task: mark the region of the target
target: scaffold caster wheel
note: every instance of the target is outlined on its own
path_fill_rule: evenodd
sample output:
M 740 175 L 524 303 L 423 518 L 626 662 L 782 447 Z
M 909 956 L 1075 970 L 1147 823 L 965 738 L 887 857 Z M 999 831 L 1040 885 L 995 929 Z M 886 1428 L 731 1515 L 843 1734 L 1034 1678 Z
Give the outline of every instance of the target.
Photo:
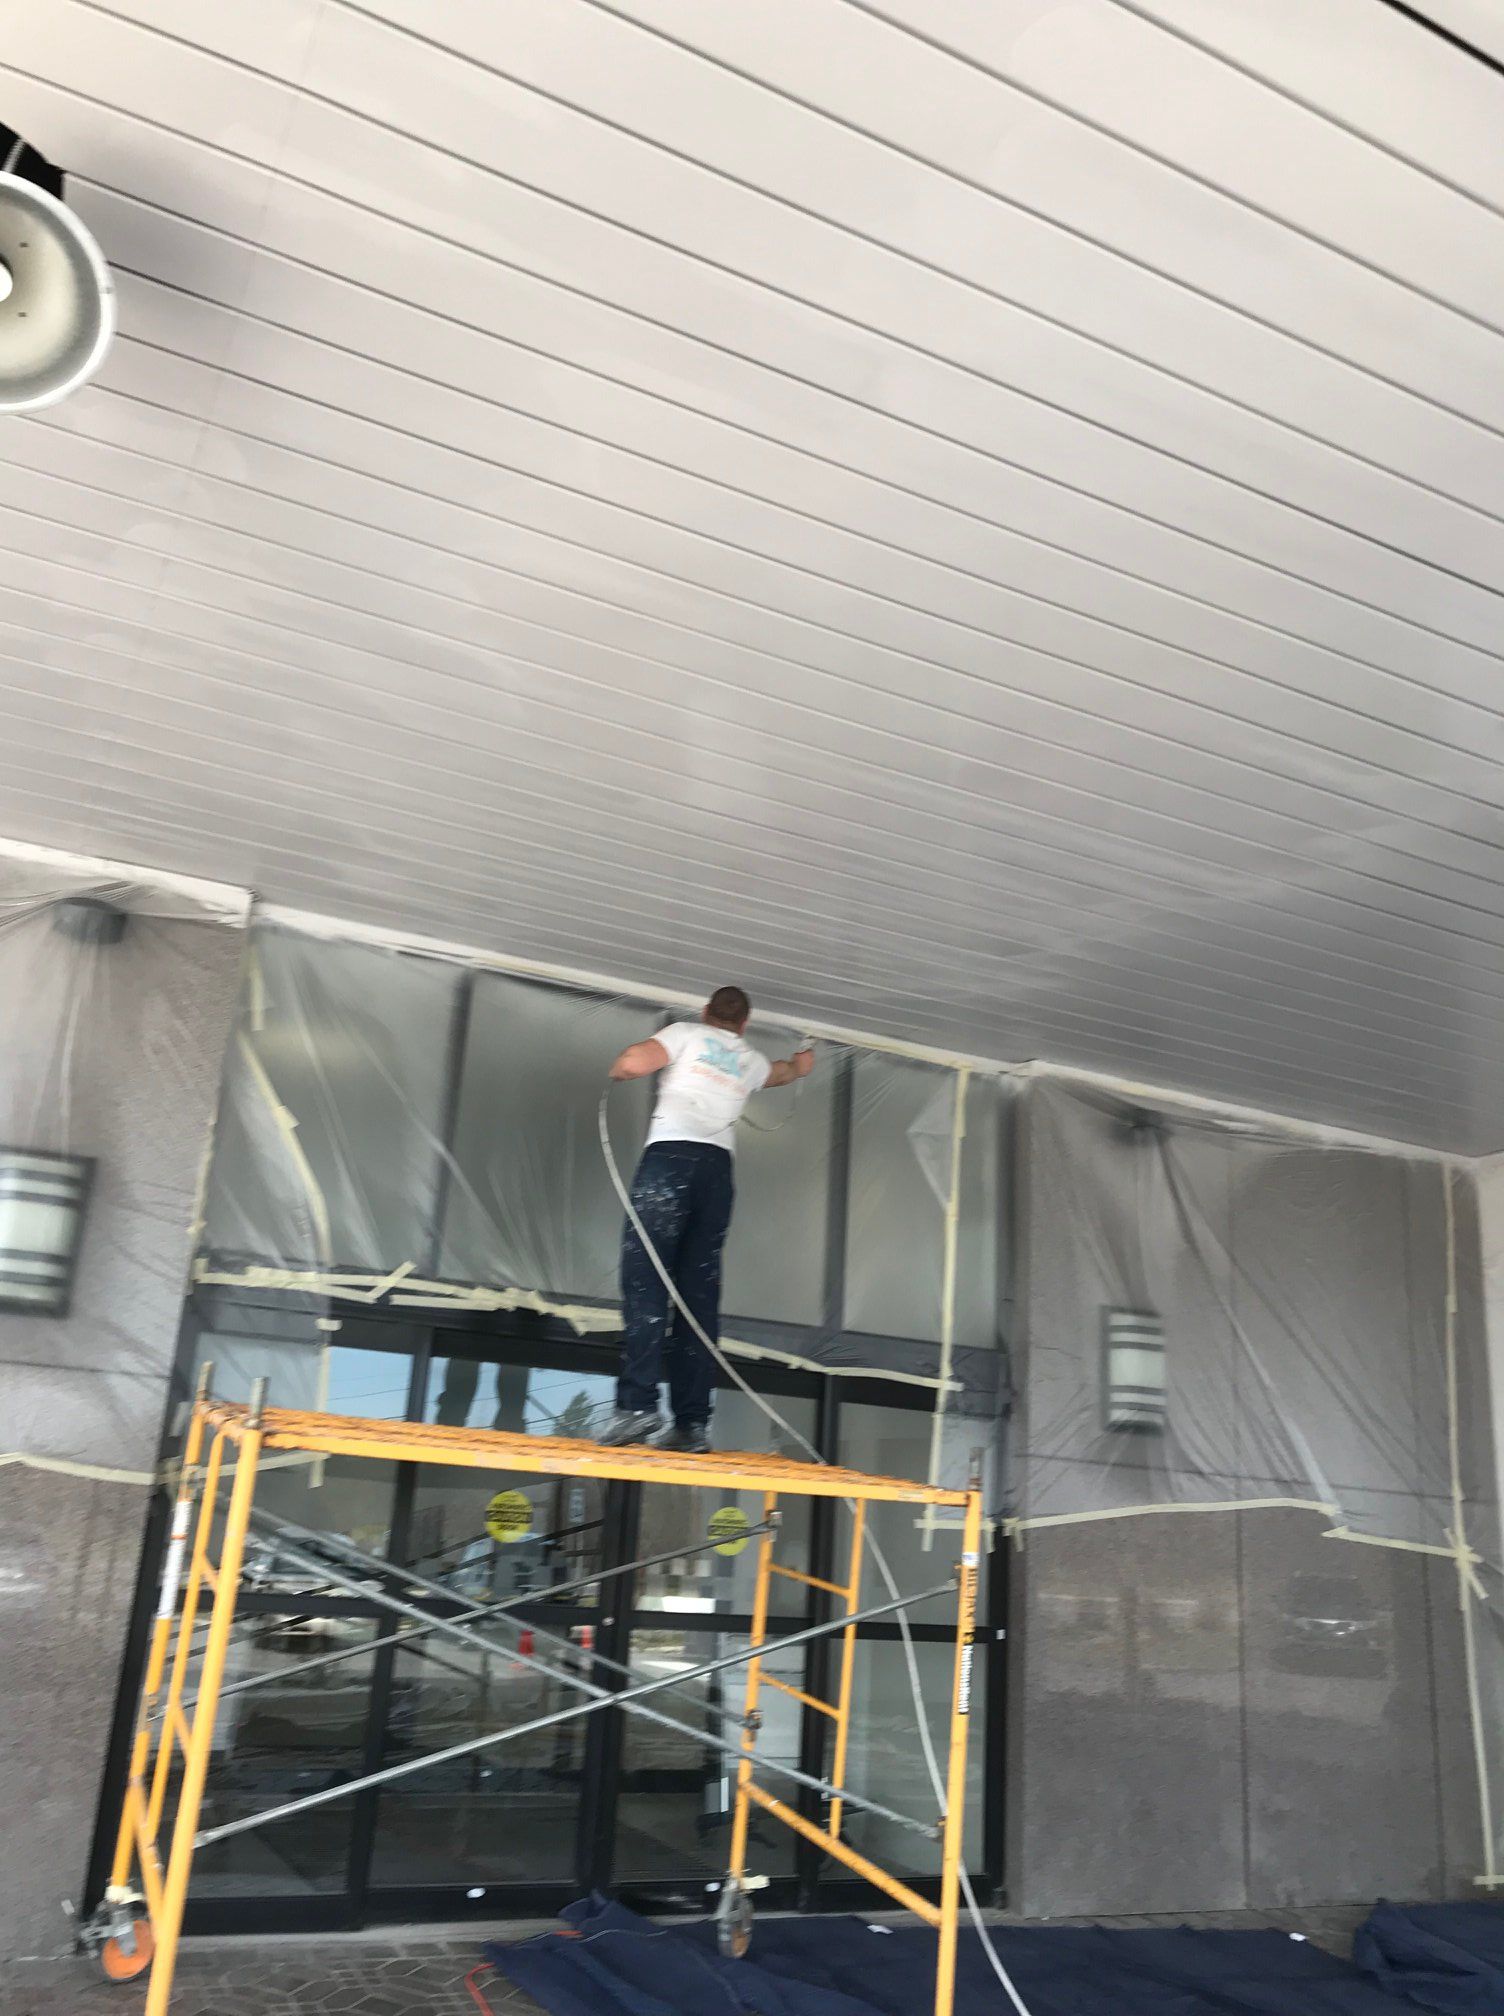
M 745 1958 L 752 1938 L 754 1909 L 751 1897 L 735 1879 L 727 1878 L 723 1882 L 716 1914 L 718 1945 L 723 1957 Z
M 154 1939 L 149 1918 L 140 1915 L 128 1926 L 106 1938 L 99 1947 L 99 1961 L 104 1974 L 111 1982 L 124 1983 L 138 1979 L 151 1965 L 154 1955 Z

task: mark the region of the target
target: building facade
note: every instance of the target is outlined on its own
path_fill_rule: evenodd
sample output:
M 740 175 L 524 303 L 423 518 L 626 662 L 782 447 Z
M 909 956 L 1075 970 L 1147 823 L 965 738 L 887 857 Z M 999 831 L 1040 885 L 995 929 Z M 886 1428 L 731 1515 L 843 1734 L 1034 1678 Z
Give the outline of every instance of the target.
M 967 1856 L 982 1893 L 1037 1915 L 1236 1909 L 1467 1893 L 1482 1861 L 1476 1730 L 1492 1760 L 1493 1644 L 1467 1662 L 1450 1532 L 1462 1501 L 1474 1553 L 1495 1560 L 1495 1492 L 1473 1191 L 1435 1159 L 1221 1124 L 1170 1102 L 1152 1112 L 1065 1081 L 830 1044 L 803 1092 L 771 1095 L 742 1139 L 724 1330 L 750 1394 L 723 1379 L 717 1433 L 729 1445 L 791 1449 L 793 1433 L 847 1465 L 952 1481 L 981 1453 L 992 1514 Z M 90 947 L 90 985 L 35 986 L 56 933 L 44 904 L 6 978 L 77 1093 L 11 1125 L 27 1146 L 58 1125 L 101 1167 L 69 1319 L 0 1319 L 21 1409 L 18 1453 L 91 1467 L 87 1477 L 21 1467 L 4 1493 L 15 1614 L 73 1621 L 6 1636 L 0 1680 L 27 1699 L 29 1743 L 10 1747 L 4 1789 L 33 1798 L 50 1756 L 43 1848 L 7 1907 L 14 1950 L 45 1951 L 66 1935 L 57 1900 L 99 1892 L 161 1532 L 142 1475 L 175 1445 L 176 1406 L 205 1362 L 228 1398 L 263 1376 L 282 1404 L 549 1434 L 587 1432 L 612 1390 L 617 1209 L 596 1131 L 605 1064 L 672 1007 L 280 928 L 136 919 L 120 945 Z M 710 1752 L 610 1713 L 227 1840 L 199 1858 L 189 1924 L 228 1931 L 532 1914 L 607 1885 L 650 1908 L 693 1908 L 722 1864 L 729 1788 Z M 701 1544 L 717 1511 L 704 1493 L 389 1470 L 333 1458 L 268 1474 L 266 1505 L 436 1575 L 461 1598 L 523 1596 L 582 1668 L 597 1652 L 667 1676 L 734 1648 L 748 1626 L 749 1556 L 700 1551 L 641 1574 L 623 1603 L 592 1572 Z M 231 1675 L 257 1683 L 225 1704 L 208 1792 L 210 1819 L 234 1819 L 546 1710 L 552 1683 L 511 1661 L 388 1645 L 300 1674 L 302 1659 L 387 1636 L 374 1604 L 296 1580 L 268 1556 L 253 1563 Z M 902 1811 L 929 1809 L 903 1647 L 891 1623 L 862 1627 L 850 1783 Z M 775 1904 L 845 1908 L 860 1893 L 782 1831 L 763 1845 Z M 878 1534 L 902 1587 L 933 1582 L 955 1543 L 893 1513 Z M 949 1685 L 944 1603 L 914 1614 L 920 1688 L 938 1726 Z M 762 1737 L 771 1755 L 818 1770 L 826 1732 L 783 1695 Z M 792 1558 L 818 1576 L 835 1566 L 838 1515 L 817 1508 L 784 1535 Z M 935 1873 L 926 1844 L 864 1818 L 853 1835 L 922 1885 Z M 623 1165 L 642 1136 L 643 1094 L 626 1089 L 605 1111 Z M 786 1679 L 823 1693 L 825 1648 L 791 1655 Z M 819 1596 L 788 1584 L 787 1621 L 804 1622 Z M 717 1727 L 722 1699 L 702 1686 L 695 1712 Z

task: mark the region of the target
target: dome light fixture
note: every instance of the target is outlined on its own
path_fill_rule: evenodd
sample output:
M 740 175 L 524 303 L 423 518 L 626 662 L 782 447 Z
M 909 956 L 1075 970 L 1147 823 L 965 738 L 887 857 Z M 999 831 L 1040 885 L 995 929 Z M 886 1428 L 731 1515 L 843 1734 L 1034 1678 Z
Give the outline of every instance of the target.
M 92 235 L 63 200 L 63 173 L 9 128 L 0 123 L 0 413 L 38 410 L 62 400 L 93 376 L 102 362 L 115 331 L 115 291 L 109 269 Z

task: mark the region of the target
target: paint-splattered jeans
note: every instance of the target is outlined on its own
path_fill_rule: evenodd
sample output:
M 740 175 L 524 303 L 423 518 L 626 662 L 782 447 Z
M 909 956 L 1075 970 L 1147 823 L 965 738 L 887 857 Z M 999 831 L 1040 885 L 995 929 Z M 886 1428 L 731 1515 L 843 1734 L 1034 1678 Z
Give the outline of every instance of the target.
M 633 1206 L 684 1301 L 708 1336 L 718 1338 L 722 1251 L 730 1223 L 734 1198 L 733 1157 L 728 1150 L 705 1143 L 669 1140 L 646 1147 L 630 1188 Z M 713 1405 L 714 1363 L 679 1312 L 629 1220 L 622 1235 L 621 1278 L 624 1315 L 622 1375 L 617 1390 L 618 1406 L 636 1411 L 657 1410 L 659 1381 L 666 1370 L 674 1419 L 682 1425 L 707 1422 Z

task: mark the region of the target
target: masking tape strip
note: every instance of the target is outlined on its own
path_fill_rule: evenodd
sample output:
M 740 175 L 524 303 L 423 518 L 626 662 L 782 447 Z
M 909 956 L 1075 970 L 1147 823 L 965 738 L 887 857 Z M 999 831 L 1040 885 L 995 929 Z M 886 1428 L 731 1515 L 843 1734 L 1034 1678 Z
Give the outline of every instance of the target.
M 370 1288 L 366 1299 L 374 1304 L 399 1284 L 409 1278 L 416 1271 L 414 1263 L 408 1261 L 402 1263 L 382 1279 L 374 1283 Z
M 237 1031 L 237 1044 L 258 1092 L 271 1115 L 305 1191 L 315 1234 L 315 1242 L 320 1251 L 332 1258 L 332 1236 L 327 1203 L 298 1137 L 298 1119 L 282 1102 L 245 1029 Z
M 1457 1559 L 1458 1551 L 1456 1544 L 1426 1543 L 1366 1534 L 1340 1524 L 1329 1529 L 1322 1537 L 1349 1541 L 1355 1544 L 1371 1545 L 1434 1556 L 1449 1560 Z M 1482 1557 L 1467 1550 L 1467 1559 L 1472 1563 L 1481 1563 Z
M 237 1042 L 253 1082 L 283 1140 L 306 1195 L 314 1231 L 315 1247 L 327 1264 L 332 1265 L 333 1247 L 330 1216 L 326 1199 L 299 1138 L 297 1117 L 281 1100 L 244 1027 L 237 1029 Z M 248 1001 L 252 1026 L 258 1030 L 264 1028 L 266 1011 L 265 981 L 257 946 L 253 940 L 248 963 Z M 327 1336 L 322 1339 L 316 1391 L 321 1405 L 327 1400 L 330 1375 L 329 1346 Z M 327 1469 L 322 1457 L 313 1467 L 310 1479 L 311 1488 L 322 1488 Z
M 508 973 L 661 1007 L 681 1007 L 699 1011 L 705 1000 L 703 995 L 555 963 L 509 956 L 464 943 L 360 924 L 286 906 L 256 903 L 254 920 L 322 939 L 358 943 L 462 964 L 476 970 Z M 1015 1075 L 1028 1067 L 824 1022 L 759 1011 L 757 1021 L 834 1043 L 952 1069 L 966 1068 L 1000 1076 Z
M 1453 1522 L 1450 1535 L 1455 1549 L 1464 1641 L 1464 1663 L 1474 1755 L 1478 1784 L 1485 1884 L 1492 1885 L 1497 1877 L 1492 1797 L 1480 1687 L 1473 1603 L 1484 1596 L 1467 1546 L 1462 1482 L 1456 1324 L 1458 1303 L 1455 1172 L 1450 1161 L 1442 1166 L 1446 1265 L 1444 1333 L 1448 1428 Z
M 904 1372 L 887 1367 L 872 1365 L 834 1365 L 777 1348 L 722 1337 L 721 1348 L 735 1355 L 750 1359 L 767 1359 L 799 1369 L 808 1369 L 824 1376 L 870 1378 L 918 1386 L 939 1392 L 962 1390 L 962 1382 L 954 1379 L 945 1382 L 933 1376 Z
M 203 909 L 212 920 L 243 928 L 249 923 L 254 901 L 252 892 L 246 887 L 187 876 L 169 871 L 44 846 L 7 837 L 0 837 L 0 857 L 56 870 L 65 875 L 98 883 L 121 883 L 176 896 Z
M 164 1470 L 138 1471 L 21 1452 L 0 1453 L 0 1467 L 19 1466 L 80 1479 L 147 1487 L 154 1487 L 166 1475 Z
M 946 1395 L 954 1388 L 951 1373 L 954 1345 L 962 1158 L 966 1127 L 966 1105 L 971 1075 L 969 1067 L 958 1070 L 954 1086 L 948 1188 L 944 1212 L 942 1281 L 940 1323 L 940 1376 L 936 1404 L 932 1409 L 928 1477 L 931 1486 L 938 1482 L 943 1446 Z M 927 1506 L 922 1516 L 923 1548 L 929 1552 L 933 1540 L 935 1507 Z
M 1003 1522 L 1008 1533 L 1165 1514 L 1236 1512 L 1254 1508 L 1303 1510 L 1321 1514 L 1333 1520 L 1340 1518 L 1340 1508 L 1330 1503 L 1303 1498 L 1277 1496 L 1234 1500 L 1206 1501 L 1172 1501 L 1072 1513 L 1011 1518 Z
M 556 1302 L 534 1290 L 489 1288 L 432 1282 L 412 1276 L 409 1263 L 395 1275 L 408 1292 L 392 1293 L 389 1307 L 469 1310 L 492 1312 L 521 1310 L 568 1322 L 580 1335 L 619 1331 L 621 1316 L 614 1308 Z M 298 1292 L 367 1304 L 374 1301 L 369 1274 L 335 1273 L 253 1266 L 237 1272 L 208 1269 L 200 1263 L 194 1270 L 194 1281 L 202 1286 L 251 1287 L 277 1292 Z M 942 1378 L 871 1364 L 836 1365 L 771 1346 L 732 1338 L 721 1338 L 722 1348 L 747 1359 L 764 1359 L 831 1376 L 874 1378 L 935 1390 L 942 1389 Z M 963 1382 L 951 1377 L 944 1390 L 962 1391 Z
M 1050 1515 L 1014 1517 L 1003 1520 L 1003 1530 L 1013 1536 L 1032 1530 L 1175 1513 L 1225 1513 L 1264 1509 L 1288 1509 L 1318 1513 L 1335 1520 L 1340 1518 L 1340 1507 L 1319 1500 L 1280 1496 L 1214 1501 L 1177 1501 Z M 1480 1580 L 1472 1572 L 1474 1564 L 1483 1566 L 1483 1558 L 1465 1546 L 1460 1550 L 1456 1544 L 1427 1543 L 1356 1531 L 1343 1524 L 1333 1524 L 1320 1537 L 1465 1562 L 1480 1600 L 1486 1595 Z
M 1450 1162 L 1447 1151 L 1393 1137 L 1384 1137 L 1179 1090 L 1158 1084 L 1038 1059 L 1022 1067 L 996 1067 L 1031 1081 L 1040 1079 L 1097 1090 L 1161 1112 L 1173 1120 L 1177 1113 L 1202 1115 L 1225 1124 L 1232 1130 L 1255 1128 L 1261 1131 L 1334 1148 L 1370 1152 L 1433 1163 Z
M 1477 1569 L 1482 1563 L 1482 1557 L 1476 1554 L 1466 1542 L 1465 1538 L 1460 1541 L 1449 1528 L 1448 1537 L 1453 1543 L 1448 1552 L 1457 1565 L 1459 1574 L 1465 1579 L 1468 1588 L 1477 1601 L 1487 1603 L 1486 1589 Z

